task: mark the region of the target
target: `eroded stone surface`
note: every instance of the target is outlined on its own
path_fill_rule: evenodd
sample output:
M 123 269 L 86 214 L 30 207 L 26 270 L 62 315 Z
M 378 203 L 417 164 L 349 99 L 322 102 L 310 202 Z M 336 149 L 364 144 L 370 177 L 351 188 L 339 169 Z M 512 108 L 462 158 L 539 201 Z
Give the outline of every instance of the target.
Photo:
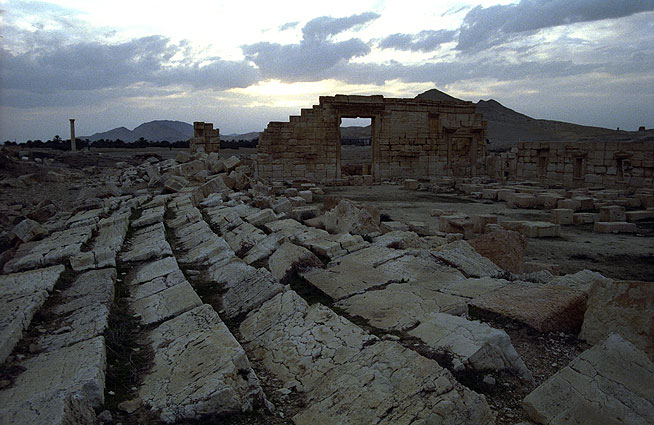
M 183 282 L 151 295 L 135 300 L 131 304 L 131 308 L 142 323 L 146 325 L 156 323 L 169 318 L 180 314 L 202 304 L 201 300 L 188 282 L 185 279 Z
M 288 387 L 294 386 L 300 391 L 309 391 L 315 388 L 316 381 L 334 367 L 345 364 L 362 349 L 365 344 L 377 338 L 367 334 L 358 327 L 320 304 L 309 305 L 296 293 L 290 290 L 279 294 L 265 303 L 257 310 L 250 313 L 240 326 L 240 331 L 251 359 L 259 361 Z
M 210 305 L 202 305 L 160 325 L 149 334 L 154 352 L 153 367 L 145 377 L 139 391 L 139 396 L 169 424 L 179 420 L 196 418 L 205 414 L 239 413 L 252 410 L 255 399 L 263 397 L 261 387 L 244 351 Z
M 526 381 L 532 381 L 533 377 L 512 345 L 509 337 L 503 330 L 495 329 L 484 323 L 469 320 L 448 314 L 434 312 L 423 317 L 420 324 L 408 333 L 422 340 L 427 346 L 436 351 L 450 353 L 453 357 L 453 365 L 456 370 L 467 368 L 478 370 L 503 370 L 507 369 L 515 371 Z
M 580 338 L 592 344 L 598 343 L 614 332 L 618 333 L 625 339 L 649 356 L 650 360 L 654 361 L 654 282 L 620 281 L 614 281 L 603 279 L 595 282 L 590 290 L 587 309 L 584 318 Z
M 455 241 L 438 248 L 431 252 L 433 256 L 457 268 L 468 277 L 499 277 L 503 272 L 497 265 L 487 258 L 482 256 L 477 252 L 465 241 Z
M 137 230 L 129 242 L 128 248 L 119 254 L 122 261 L 127 262 L 132 262 L 143 261 L 165 257 L 172 255 L 172 250 L 168 242 L 166 241 L 165 230 L 163 223 L 159 223 Z
M 270 270 L 272 274 L 277 280 L 282 281 L 295 269 L 301 268 L 302 269 L 310 267 L 320 267 L 322 263 L 313 253 L 304 247 L 298 246 L 289 242 L 285 242 L 269 257 L 268 264 Z
M 296 415 L 292 420 L 299 425 L 328 424 L 408 424 L 412 423 L 465 424 L 494 424 L 494 418 L 484 397 L 473 392 L 458 384 L 449 372 L 441 367 L 434 361 L 423 357 L 394 342 L 380 342 L 367 347 L 344 364 L 326 373 L 308 394 L 308 408 Z
M 583 423 L 641 425 L 654 423 L 654 365 L 644 353 L 616 334 L 612 334 L 605 341 L 582 353 L 569 364 L 528 395 L 523 401 L 523 405 L 530 417 L 535 421 L 542 424 L 564 424 Z

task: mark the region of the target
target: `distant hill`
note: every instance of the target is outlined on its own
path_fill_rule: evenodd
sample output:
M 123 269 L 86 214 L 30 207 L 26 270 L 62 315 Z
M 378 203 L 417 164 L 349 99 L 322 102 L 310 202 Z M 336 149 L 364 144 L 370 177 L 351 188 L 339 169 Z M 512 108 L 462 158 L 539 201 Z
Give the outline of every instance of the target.
M 260 132 L 250 132 L 248 133 L 240 134 L 232 133 L 234 134 L 224 135 L 220 134 L 220 139 L 226 141 L 231 141 L 246 140 L 248 141 L 253 140 L 259 138 L 260 134 Z
M 173 142 L 181 140 L 187 140 L 193 137 L 193 125 L 179 121 L 157 120 L 141 124 L 133 130 L 122 127 L 117 128 L 104 132 L 94 134 L 90 136 L 81 136 L 80 139 L 88 139 L 91 141 L 96 141 L 101 139 L 110 140 L 115 140 L 119 139 L 128 142 L 133 142 L 138 140 L 142 137 L 149 141 L 165 141 Z
M 487 137 L 490 142 L 489 148 L 493 150 L 506 149 L 514 146 L 520 141 L 555 141 L 632 140 L 643 137 L 644 133 L 612 130 L 604 128 L 579 125 L 565 122 L 532 118 L 504 106 L 494 99 L 482 100 L 476 103 L 476 109 L 488 123 Z M 417 99 L 440 101 L 462 101 L 438 90 L 432 89 L 416 96 Z

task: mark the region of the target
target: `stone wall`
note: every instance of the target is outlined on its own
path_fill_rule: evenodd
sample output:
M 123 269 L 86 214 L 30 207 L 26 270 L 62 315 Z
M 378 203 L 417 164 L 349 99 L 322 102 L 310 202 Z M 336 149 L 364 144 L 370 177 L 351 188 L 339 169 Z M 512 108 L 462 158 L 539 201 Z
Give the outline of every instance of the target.
M 213 123 L 198 122 L 194 122 L 193 126 L 194 128 L 194 137 L 189 142 L 190 152 L 194 153 L 199 151 L 203 151 L 207 153 L 215 152 L 219 152 L 220 148 L 220 142 L 219 129 L 213 129 Z
M 489 155 L 486 160 L 486 168 L 490 176 L 500 179 L 528 179 L 539 180 L 546 184 L 562 184 L 568 187 L 585 186 L 628 187 L 654 187 L 654 141 L 635 141 L 633 142 L 542 142 L 520 143 L 511 152 Z
M 471 102 L 439 102 L 389 98 L 381 96 L 355 96 L 337 95 L 332 97 L 320 97 L 319 104 L 310 109 L 302 109 L 300 116 L 291 116 L 289 122 L 270 122 L 259 140 L 257 159 L 258 176 L 265 179 L 303 179 L 322 182 L 338 181 L 342 178 L 341 167 L 340 118 L 371 118 L 371 163 L 369 168 L 375 181 L 398 178 L 439 176 L 443 175 L 470 176 L 484 174 L 486 150 L 486 124 Z

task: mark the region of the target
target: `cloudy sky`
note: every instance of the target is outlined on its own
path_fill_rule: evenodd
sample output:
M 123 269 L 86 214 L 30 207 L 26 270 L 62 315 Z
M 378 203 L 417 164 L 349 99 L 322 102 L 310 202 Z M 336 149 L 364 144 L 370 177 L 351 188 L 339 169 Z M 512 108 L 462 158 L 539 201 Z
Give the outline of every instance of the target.
M 348 94 L 379 94 L 396 97 L 411 97 L 434 87 L 465 100 L 494 99 L 511 108 L 531 116 L 613 128 L 636 129 L 641 125 L 654 128 L 654 0 L 624 0 L 416 1 L 411 0 L 245 1 L 58 0 L 54 1 L 0 0 L 0 140 L 51 139 L 55 134 L 68 137 L 68 118 L 76 118 L 77 135 L 87 135 L 121 126 L 131 129 L 143 122 L 158 119 L 213 122 L 223 134 L 261 131 L 269 121 L 288 120 L 288 115 L 317 103 L 319 95 Z

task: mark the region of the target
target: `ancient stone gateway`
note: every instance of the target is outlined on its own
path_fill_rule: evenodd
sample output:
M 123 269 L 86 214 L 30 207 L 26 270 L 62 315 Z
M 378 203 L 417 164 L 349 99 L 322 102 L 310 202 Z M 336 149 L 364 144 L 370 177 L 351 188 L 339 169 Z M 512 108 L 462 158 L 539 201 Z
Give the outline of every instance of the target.
M 194 137 L 190 141 L 190 152 L 194 153 L 199 151 L 203 151 L 207 153 L 215 152 L 219 152 L 220 148 L 220 142 L 219 129 L 213 129 L 213 123 L 198 122 L 194 122 L 193 126 L 194 128 Z
M 474 104 L 470 102 L 440 101 L 426 101 L 413 99 L 385 98 L 381 95 L 370 96 L 338 95 L 319 97 L 319 104 L 310 109 L 302 109 L 300 116 L 291 116 L 289 122 L 270 122 L 258 141 L 257 170 L 262 179 L 304 179 L 312 181 L 329 182 L 341 179 L 341 145 L 340 124 L 342 118 L 371 118 L 371 174 L 376 182 L 395 178 L 440 176 L 444 175 L 461 176 L 472 176 L 484 174 L 486 129 L 486 123 L 480 114 L 476 114 Z

